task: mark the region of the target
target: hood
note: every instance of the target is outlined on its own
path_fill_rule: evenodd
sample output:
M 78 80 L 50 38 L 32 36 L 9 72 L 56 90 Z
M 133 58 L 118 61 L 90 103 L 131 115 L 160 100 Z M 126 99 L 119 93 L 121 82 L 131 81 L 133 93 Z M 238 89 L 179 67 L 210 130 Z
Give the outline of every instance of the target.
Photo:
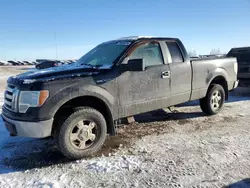
M 10 80 L 15 79 L 17 79 L 25 84 L 26 83 L 31 83 L 39 81 L 46 81 L 59 79 L 68 78 L 80 77 L 87 76 L 95 75 L 106 69 L 110 69 L 112 67 L 108 66 L 104 66 L 96 68 L 89 66 L 73 64 L 68 65 L 67 63 L 67 65 L 63 65 L 61 66 L 55 67 L 39 70 L 36 69 L 25 72 L 16 76 L 11 77 Z

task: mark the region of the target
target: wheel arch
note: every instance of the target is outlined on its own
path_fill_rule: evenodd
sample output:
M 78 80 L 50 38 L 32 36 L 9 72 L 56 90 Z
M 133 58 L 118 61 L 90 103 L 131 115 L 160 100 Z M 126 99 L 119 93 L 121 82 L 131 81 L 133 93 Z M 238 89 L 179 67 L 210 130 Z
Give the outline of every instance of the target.
M 227 81 L 225 77 L 221 75 L 217 75 L 219 76 L 214 77 L 209 84 L 207 91 L 208 93 L 209 91 L 209 90 L 213 84 L 218 84 L 222 86 L 225 92 L 225 100 L 228 100 L 228 85 Z
M 112 135 L 116 135 L 115 134 L 114 120 L 112 112 L 109 106 L 101 99 L 95 96 L 85 95 L 87 96 L 81 96 L 75 97 L 69 100 L 59 107 L 54 116 L 54 121 L 52 129 L 52 131 L 53 133 L 56 128 L 57 125 L 58 127 L 58 122 L 62 121 L 68 117 L 70 115 L 69 114 L 73 113 L 74 109 L 78 107 L 90 107 L 95 109 L 101 113 L 104 117 L 106 121 L 107 125 L 107 130 L 108 134 Z
M 222 86 L 225 92 L 225 99 L 228 100 L 228 75 L 225 69 L 221 68 L 216 68 L 215 70 L 211 72 L 207 78 L 207 88 L 206 95 L 209 90 L 212 84 L 218 84 Z
M 106 90 L 100 87 L 92 85 L 86 85 L 80 88 L 75 85 L 63 89 L 63 90 L 59 91 L 52 97 L 51 102 L 55 104 L 52 108 L 49 113 L 51 114 L 54 119 L 52 130 L 52 135 L 56 127 L 58 117 L 62 116 L 63 121 L 69 113 L 71 113 L 74 108 L 84 106 L 91 107 L 99 111 L 104 115 L 107 125 L 107 130 L 110 135 L 115 135 L 115 131 L 114 120 L 116 119 L 117 115 L 115 107 L 115 100 L 113 96 Z

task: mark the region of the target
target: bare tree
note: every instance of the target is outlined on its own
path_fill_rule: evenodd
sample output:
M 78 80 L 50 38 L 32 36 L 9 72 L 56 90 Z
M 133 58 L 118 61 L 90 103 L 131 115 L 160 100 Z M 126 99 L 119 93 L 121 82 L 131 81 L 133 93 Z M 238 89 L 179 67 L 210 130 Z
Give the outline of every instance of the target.
M 221 54 L 220 49 L 219 48 L 215 49 L 215 48 L 210 51 L 210 55 L 217 55 Z
M 196 50 L 195 49 L 191 49 L 193 50 L 188 52 L 189 57 L 196 57 L 197 55 Z

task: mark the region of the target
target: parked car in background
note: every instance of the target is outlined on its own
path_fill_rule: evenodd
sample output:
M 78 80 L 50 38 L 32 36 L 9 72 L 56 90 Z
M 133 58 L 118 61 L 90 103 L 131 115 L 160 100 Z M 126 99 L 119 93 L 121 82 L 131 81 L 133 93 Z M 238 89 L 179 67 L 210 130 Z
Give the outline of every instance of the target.
M 52 67 L 55 67 L 61 65 L 60 61 L 48 60 L 46 60 L 42 62 L 37 64 L 36 67 L 38 69 L 44 69 Z
M 249 87 L 250 85 L 250 47 L 241 47 L 239 48 L 233 48 L 228 52 L 227 57 L 235 57 L 237 58 L 238 66 L 238 79 L 240 80 L 239 84 L 240 86 L 244 86 Z
M 27 62 L 23 61 L 20 61 L 20 64 L 23 65 L 28 65 Z
M 7 62 L 11 65 L 15 66 L 19 65 L 19 63 L 15 61 L 10 60 Z
M 17 64 L 20 65 L 24 65 L 26 64 L 21 61 L 17 61 Z
M 0 61 L 0 66 L 4 66 L 8 65 L 8 62 L 4 61 Z
M 180 40 L 175 38 L 139 37 L 127 37 L 102 43 L 83 56 L 74 64 L 60 68 L 48 69 L 43 71 L 35 70 L 8 78 L 2 113 L 2 117 L 7 130 L 13 135 L 40 138 L 52 136 L 55 140 L 60 151 L 67 157 L 76 159 L 91 155 L 98 151 L 103 146 L 107 134 L 116 135 L 115 127 L 120 119 L 155 110 L 199 99 L 201 108 L 204 113 L 211 115 L 219 113 L 228 97 L 228 91 L 235 89 L 238 85 L 237 74 L 238 69 L 236 58 L 229 58 L 219 57 L 190 60 L 184 46 Z M 55 66 L 55 61 L 43 65 Z
M 11 66 L 12 64 L 7 61 L 1 61 L 3 67 L 4 66 Z
M 23 63 L 25 63 L 27 65 L 32 65 L 34 64 L 30 61 L 23 61 Z

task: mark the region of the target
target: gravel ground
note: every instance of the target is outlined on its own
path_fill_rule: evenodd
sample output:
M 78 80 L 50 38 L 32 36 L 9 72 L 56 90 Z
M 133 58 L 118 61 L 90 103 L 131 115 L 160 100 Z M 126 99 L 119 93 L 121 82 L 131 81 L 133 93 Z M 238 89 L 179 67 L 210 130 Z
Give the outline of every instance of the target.
M 250 187 L 250 146 L 249 142 L 250 134 L 250 114 L 249 110 L 250 104 L 250 90 L 239 88 L 230 94 L 230 99 L 221 113 L 215 116 L 205 116 L 201 111 L 196 101 L 177 106 L 175 113 L 168 113 L 162 110 L 156 112 L 144 114 L 136 117 L 136 122 L 128 125 L 123 125 L 119 128 L 117 136 L 108 138 L 103 148 L 96 156 L 76 161 L 67 161 L 56 149 L 53 141 L 48 139 L 31 139 L 16 137 L 9 137 L 0 119 L 0 187 L 113 187 L 178 187 L 197 188 L 229 186 L 235 188 Z M 2 100 L 2 96 L 0 96 L 0 104 Z

